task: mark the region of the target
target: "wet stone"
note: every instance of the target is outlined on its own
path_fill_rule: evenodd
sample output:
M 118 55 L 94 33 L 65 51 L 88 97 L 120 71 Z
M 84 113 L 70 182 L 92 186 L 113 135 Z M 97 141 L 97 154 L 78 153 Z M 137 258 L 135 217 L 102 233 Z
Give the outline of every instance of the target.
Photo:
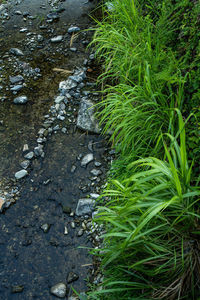
M 62 41 L 63 40 L 63 36 L 61 35 L 51 38 L 51 42 L 54 43 L 58 43 Z
M 20 179 L 28 175 L 28 172 L 25 170 L 21 170 L 15 173 L 15 177 L 16 179 Z
M 69 34 L 76 33 L 80 31 L 80 28 L 77 26 L 72 26 L 68 28 L 68 32 Z
M 64 213 L 69 214 L 71 213 L 71 208 L 70 207 L 66 205 L 62 205 L 62 209 Z
M 84 230 L 82 228 L 78 231 L 77 236 L 80 237 L 84 234 Z
M 23 85 L 17 85 L 10 88 L 11 91 L 16 92 L 20 91 L 23 87 Z
M 94 207 L 95 201 L 91 199 L 85 198 L 81 199 L 79 199 L 78 204 L 76 210 L 76 214 L 77 216 L 90 215 L 92 212 Z
M 98 169 L 93 169 L 89 172 L 94 176 L 100 176 L 102 173 L 102 171 Z
M 19 293 L 23 292 L 24 288 L 24 286 L 22 285 L 15 285 L 17 286 L 12 286 L 11 291 L 13 293 Z
M 41 228 L 45 234 L 46 233 L 48 232 L 50 228 L 50 224 L 46 223 L 42 225 Z
M 94 115 L 95 112 L 93 106 L 95 105 L 91 101 L 85 98 L 84 97 L 81 101 L 80 108 L 78 114 L 77 123 L 77 127 L 83 130 L 96 133 L 100 133 L 100 130 L 99 125 Z
M 59 17 L 58 13 L 54 12 L 50 13 L 47 15 L 48 20 L 49 19 L 53 19 L 54 20 L 59 19 Z
M 55 100 L 55 103 L 58 104 L 60 104 L 63 100 L 64 102 L 65 97 L 63 96 L 57 96 Z
M 81 162 L 81 166 L 83 167 L 86 167 L 90 162 L 94 160 L 94 155 L 91 153 L 90 153 L 86 155 L 82 158 Z
M 11 48 L 9 52 L 14 55 L 19 56 L 24 56 L 24 54 L 20 49 L 16 48 Z
M 65 298 L 67 292 L 67 288 L 65 284 L 63 283 L 59 283 L 51 287 L 50 291 L 51 293 L 52 294 L 58 297 L 59 298 Z
M 24 81 L 24 80 L 23 76 L 19 75 L 15 76 L 10 76 L 9 78 L 11 83 L 14 84 Z
M 72 272 L 71 272 L 68 274 L 67 281 L 68 284 L 73 282 L 79 279 L 79 277 L 76 273 Z
M 24 158 L 31 160 L 34 156 L 34 152 L 30 151 L 32 152 L 30 152 L 25 155 L 24 154 Z
M 12 101 L 16 104 L 25 104 L 29 101 L 28 100 L 27 96 L 20 96 L 18 97 L 17 97 Z
M 28 168 L 30 164 L 30 160 L 25 160 L 21 162 L 20 165 L 23 169 L 27 169 Z

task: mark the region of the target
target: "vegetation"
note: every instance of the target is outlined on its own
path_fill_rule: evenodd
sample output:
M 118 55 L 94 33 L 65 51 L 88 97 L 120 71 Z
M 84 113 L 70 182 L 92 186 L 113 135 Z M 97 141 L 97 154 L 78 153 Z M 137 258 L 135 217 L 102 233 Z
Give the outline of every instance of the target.
M 108 186 L 103 195 L 109 197 L 107 203 L 100 207 L 100 212 L 96 221 L 104 223 L 106 231 L 101 251 L 93 251 L 102 258 L 102 271 L 105 279 L 101 287 L 89 293 L 89 299 L 149 299 L 198 299 L 200 295 L 200 206 L 199 172 L 200 150 L 199 144 L 200 130 L 200 85 L 199 81 L 200 59 L 200 1 L 177 0 L 113 0 L 103 4 L 103 20 L 98 22 L 92 45 L 96 51 L 96 55 L 103 67 L 102 73 L 99 78 L 103 88 L 103 94 L 98 115 L 105 131 L 110 133 L 110 139 L 117 152 L 117 159 L 111 168 L 108 180 Z

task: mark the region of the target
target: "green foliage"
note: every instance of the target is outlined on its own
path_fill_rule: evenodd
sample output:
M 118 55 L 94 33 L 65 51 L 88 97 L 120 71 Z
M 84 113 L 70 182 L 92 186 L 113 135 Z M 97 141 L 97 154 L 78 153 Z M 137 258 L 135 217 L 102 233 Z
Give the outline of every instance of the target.
M 200 219 L 199 210 L 200 190 L 191 186 L 191 178 L 192 166 L 189 166 L 187 158 L 184 123 L 181 114 L 177 110 L 179 121 L 179 131 L 176 137 L 169 134 L 166 135 L 168 142 L 164 142 L 166 161 L 151 157 L 137 160 L 127 167 L 132 172 L 132 176 L 121 181 L 113 180 L 104 195 L 111 199 L 106 207 L 101 207 L 100 217 L 96 218 L 96 222 L 104 222 L 107 232 L 104 236 L 103 263 L 107 280 L 103 284 L 103 289 L 94 294 L 99 295 L 104 294 L 103 299 L 196 299 L 200 286 L 200 262 L 199 257 L 200 243 L 199 239 L 200 229 Z

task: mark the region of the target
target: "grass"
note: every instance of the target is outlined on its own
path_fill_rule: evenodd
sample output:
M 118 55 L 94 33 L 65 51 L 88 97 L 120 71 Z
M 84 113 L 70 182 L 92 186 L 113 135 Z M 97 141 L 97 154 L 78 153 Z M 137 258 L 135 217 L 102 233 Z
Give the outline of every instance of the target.
M 96 222 L 103 222 L 106 229 L 102 249 L 93 251 L 102 258 L 101 268 L 104 275 L 104 281 L 99 289 L 89 293 L 89 299 L 135 299 L 191 299 L 196 300 L 200 295 L 200 240 L 199 209 L 200 191 L 198 187 L 199 179 L 199 101 L 200 85 L 198 75 L 200 64 L 199 50 L 200 46 L 199 39 L 200 5 L 198 1 L 180 0 L 140 0 L 111 0 L 111 11 L 103 5 L 103 21 L 98 21 L 92 44 L 96 52 L 96 56 L 102 66 L 102 73 L 99 78 L 102 88 L 102 100 L 99 106 L 99 117 L 105 133 L 109 133 L 112 144 L 117 150 L 117 159 L 112 166 L 108 180 L 108 186 L 103 195 L 109 198 L 107 203 L 102 202 L 101 211 Z

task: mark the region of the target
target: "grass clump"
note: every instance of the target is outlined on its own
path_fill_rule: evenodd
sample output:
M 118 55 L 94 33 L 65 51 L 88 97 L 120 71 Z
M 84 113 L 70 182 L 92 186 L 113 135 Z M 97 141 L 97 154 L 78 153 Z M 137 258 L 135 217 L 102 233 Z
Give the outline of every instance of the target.
M 95 48 L 97 57 L 103 66 L 99 80 L 102 85 L 103 98 L 99 106 L 99 118 L 104 127 L 104 132 L 109 132 L 112 145 L 117 149 L 118 157 L 111 169 L 108 187 L 104 193 L 109 199 L 96 220 L 105 224 L 106 231 L 102 250 L 96 253 L 102 257 L 102 268 L 105 278 L 100 290 L 89 293 L 89 299 L 135 299 L 165 299 L 169 300 L 186 299 L 196 300 L 200 295 L 200 213 L 199 209 L 200 191 L 198 187 L 200 154 L 199 149 L 199 105 L 200 85 L 199 81 L 200 59 L 199 52 L 200 48 L 199 39 L 200 6 L 199 1 L 177 0 L 111 0 L 108 9 L 103 5 L 104 16 L 102 21 L 98 23 L 92 44 Z

